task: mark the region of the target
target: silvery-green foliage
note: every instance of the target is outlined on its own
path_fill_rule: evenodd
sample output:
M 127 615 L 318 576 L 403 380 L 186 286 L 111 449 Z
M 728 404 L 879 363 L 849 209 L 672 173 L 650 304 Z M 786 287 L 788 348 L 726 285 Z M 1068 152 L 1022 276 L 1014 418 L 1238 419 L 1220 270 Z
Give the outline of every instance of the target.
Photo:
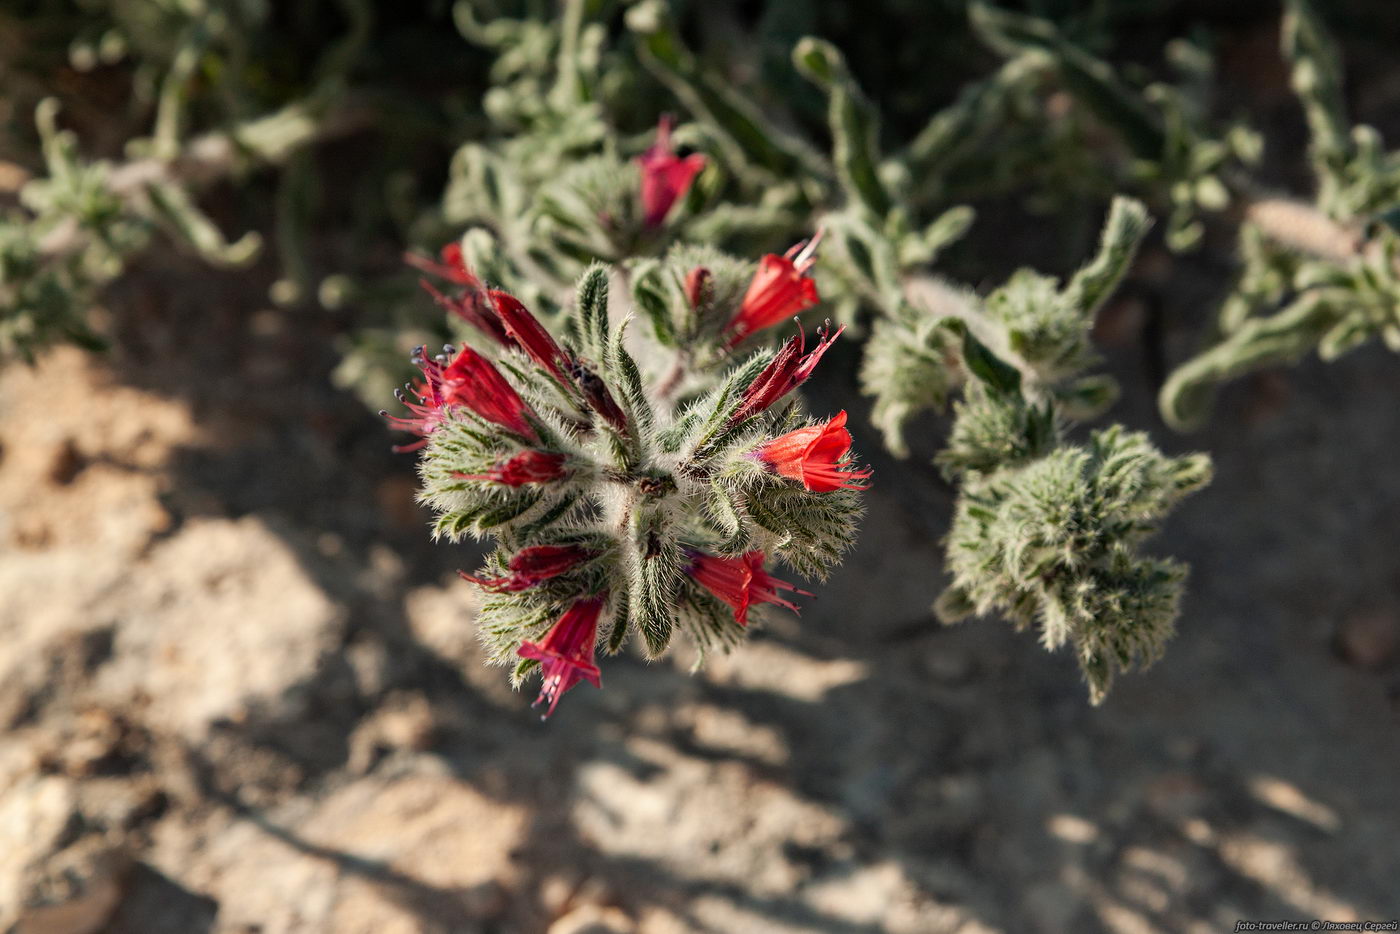
M 646 316 L 658 344 L 679 351 L 688 365 L 712 363 L 720 350 L 720 336 L 729 316 L 739 305 L 754 276 L 756 264 L 729 255 L 711 246 L 683 244 L 674 245 L 662 258 L 641 259 L 631 269 L 631 290 L 633 303 Z
M 1387 150 L 1375 128 L 1353 124 L 1346 111 L 1340 56 L 1317 7 L 1308 0 L 1283 0 L 1282 49 L 1308 126 L 1315 191 L 1307 201 L 1268 191 L 1250 174 L 1262 149 L 1261 135 L 1240 123 L 1211 126 L 1212 62 L 1202 49 L 1184 42 L 1171 43 L 1167 53 L 1184 80 L 1172 86 L 1161 82 L 1140 90 L 1045 20 L 978 3 L 972 9 L 971 23 L 988 46 L 1018 61 L 1030 56 L 1051 70 L 1074 100 L 1120 137 L 1133 160 L 1123 182 L 1146 187 L 1156 200 L 1168 206 L 1167 243 L 1180 250 L 1199 243 L 1208 217 L 1231 207 L 1241 216 L 1238 278 L 1222 304 L 1214 342 L 1173 371 L 1158 397 L 1164 419 L 1179 430 L 1195 427 L 1206 417 L 1216 384 L 1262 368 L 1295 362 L 1312 349 L 1328 361 L 1379 336 L 1391 349 L 1400 349 L 1400 319 L 1396 312 L 1395 218 L 1400 215 L 1400 153 Z
M 229 244 L 181 187 L 136 164 L 119 166 L 104 160 L 84 161 L 73 133 L 58 128 L 58 103 L 48 99 L 37 108 L 36 117 L 47 174 L 28 181 L 20 191 L 20 206 L 0 219 L 0 356 L 32 357 L 36 351 L 61 338 L 96 347 L 102 342 L 84 323 L 101 287 L 120 275 L 127 261 L 148 246 L 152 235 L 160 231 L 192 248 L 208 261 L 222 265 L 242 265 L 254 258 L 261 242 L 255 233 Z
M 1180 497 L 1209 481 L 1209 461 L 1202 454 L 1172 461 L 1151 448 L 1145 437 L 1114 427 L 1096 434 L 1088 449 L 1066 439 L 1066 420 L 1100 414 L 1117 394 L 1111 378 L 1084 372 L 1098 360 L 1089 339 L 1096 313 L 1125 274 L 1150 224 L 1142 203 L 1115 198 L 1105 223 L 1098 253 L 1066 283 L 1023 269 L 984 297 L 927 276 L 924 267 L 972 221 L 966 209 L 947 209 L 920 230 L 919 207 L 902 196 L 909 170 L 896 158 L 883 160 L 878 150 L 877 117 L 835 47 L 819 40 L 802 40 L 793 53 L 797 66 L 828 95 L 834 170 L 843 199 L 823 217 L 838 284 L 850 306 L 874 312 L 862 369 L 863 388 L 875 398 L 874 417 L 892 451 L 905 455 L 904 425 L 921 410 L 941 409 L 957 386 L 963 387 L 946 447 L 935 461 L 959 487 L 957 515 L 946 546 L 953 584 L 937 606 L 946 622 L 974 614 L 1002 613 L 1020 625 L 1039 618 L 1048 649 L 1072 641 L 1095 703 L 1102 699 L 1115 672 L 1155 660 L 1172 631 L 1185 568 L 1137 556 L 1136 546 Z M 1158 132 L 1154 117 L 1094 61 L 1030 18 L 997 19 L 1000 15 L 979 7 L 977 14 L 998 23 L 1021 54 L 1049 58 L 1110 112 L 1136 126 L 1145 144 L 1181 147 L 1180 137 Z
M 1314 350 L 1328 361 L 1378 337 L 1393 351 L 1400 352 L 1400 241 L 1393 220 L 1400 212 L 1400 153 L 1386 151 L 1377 132 L 1369 126 L 1351 126 L 1342 97 L 1340 60 L 1320 16 L 1307 0 L 1287 0 L 1282 49 L 1292 65 L 1293 86 L 1302 103 L 1311 135 L 1310 154 L 1317 187 L 1312 205 L 1280 196 L 1259 196 L 1250 206 L 1240 236 L 1241 271 L 1219 314 L 1218 340 L 1178 367 L 1161 389 L 1159 401 L 1165 419 L 1180 430 L 1197 427 L 1206 416 L 1217 384 L 1268 366 L 1292 363 Z
M 948 539 L 948 566 L 953 582 L 937 606 L 946 620 L 996 612 L 1011 619 L 1019 629 L 1036 626 L 1047 649 L 1072 645 L 1095 703 L 1102 701 L 1116 673 L 1155 662 L 1172 634 L 1186 568 L 1178 562 L 1139 555 L 1136 548 L 1180 498 L 1208 483 L 1210 461 L 1201 454 L 1170 459 L 1155 449 L 1145 435 L 1113 427 L 1093 434 L 1088 445 L 1059 445 L 1036 457 L 1025 451 L 986 472 L 969 467 Z
M 963 398 L 954 403 L 954 422 L 946 446 L 935 459 L 945 475 L 954 480 L 989 472 L 1003 466 L 1023 464 L 1049 453 L 1063 440 L 1063 430 L 1052 405 L 1028 403 L 1020 392 L 999 390 L 978 380 L 968 386 Z
M 1117 183 L 1144 187 L 1168 206 L 1166 240 L 1174 249 L 1183 250 L 1197 246 L 1204 231 L 1202 216 L 1222 213 L 1233 201 L 1227 181 L 1256 163 L 1262 149 L 1257 133 L 1236 122 L 1218 131 L 1209 125 L 1210 89 L 1213 83 L 1211 59 L 1201 49 L 1180 40 L 1168 47 L 1168 56 L 1181 78 L 1177 84 L 1158 82 L 1140 90 L 1118 74 L 1114 68 L 1065 35 L 1048 19 L 1009 11 L 979 0 L 970 7 L 970 25 L 991 49 L 1011 59 L 1028 58 L 1053 73 L 1066 91 L 1104 126 L 1119 136 L 1127 152 L 1117 173 Z
M 961 380 L 960 341 L 945 325 L 946 320 L 917 310 L 910 304 L 902 304 L 896 317 L 878 319 L 872 326 L 860 374 L 863 391 L 876 399 L 870 419 L 883 433 L 886 445 L 896 456 L 907 457 L 908 448 L 904 435 L 905 424 L 922 411 L 944 409 L 951 394 Z
M 254 261 L 263 244 L 253 231 L 231 241 L 197 205 L 197 193 L 209 184 L 263 165 L 285 165 L 310 144 L 359 126 L 363 115 L 345 93 L 344 78 L 368 35 L 369 9 L 364 0 L 342 0 L 347 30 L 314 64 L 307 83 L 272 107 L 250 86 L 250 63 L 258 34 L 267 27 L 272 7 L 261 0 L 210 0 L 198 3 L 113 2 L 93 5 L 67 49 L 71 67 L 81 72 L 130 60 L 133 111 L 149 111 L 148 134 L 125 140 L 126 161 L 85 158 L 76 134 L 62 127 L 58 100 L 46 97 L 33 112 L 41 148 L 42 172 L 21 187 L 17 206 L 0 215 L 0 359 L 14 355 L 27 359 L 54 341 L 69 340 L 94 349 L 103 343 L 86 322 L 104 287 L 123 273 L 130 261 L 162 236 L 214 266 L 243 267 Z M 290 277 L 303 266 L 293 237 L 279 236 L 280 258 Z M 279 199 L 276 206 L 280 234 L 298 230 L 293 199 Z M 305 283 L 285 278 L 274 289 L 274 297 L 297 298 Z M 37 15 L 31 38 L 48 39 Z M 196 123 L 218 128 L 195 135 Z
M 1153 662 L 1173 632 L 1186 568 L 1175 562 L 1140 556 L 1136 548 L 1180 498 L 1209 482 L 1210 460 L 1203 454 L 1170 459 L 1156 450 L 1145 435 L 1114 426 L 1094 433 L 1087 447 L 1074 444 L 1067 436 L 1067 419 L 1077 415 L 1072 400 L 1101 385 L 1082 371 L 1095 361 L 1087 341 L 1093 313 L 1122 276 L 1148 224 L 1142 205 L 1119 199 L 1109 213 L 1099 254 L 1061 289 L 1054 280 L 1023 270 L 989 295 L 981 314 L 950 325 L 962 338 L 962 359 L 969 376 L 962 399 L 954 404 L 954 423 L 947 445 L 936 461 L 960 491 L 947 544 L 947 568 L 953 581 L 935 606 L 945 622 L 992 613 L 1004 615 L 1022 629 L 1036 623 L 1048 650 L 1071 643 L 1095 704 L 1103 700 L 1115 673 Z

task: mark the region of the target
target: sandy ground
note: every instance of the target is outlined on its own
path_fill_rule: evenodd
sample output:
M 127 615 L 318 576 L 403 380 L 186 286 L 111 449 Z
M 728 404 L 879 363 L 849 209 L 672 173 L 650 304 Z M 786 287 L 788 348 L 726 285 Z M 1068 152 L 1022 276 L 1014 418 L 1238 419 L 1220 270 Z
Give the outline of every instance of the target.
M 604 666 L 605 690 L 576 689 L 547 725 L 481 661 L 471 632 L 472 594 L 452 570 L 473 565 L 471 551 L 429 545 L 408 459 L 388 454 L 389 436 L 353 399 L 328 387 L 329 328 L 287 312 L 237 312 L 229 280 L 177 261 L 173 271 L 121 290 L 118 352 L 103 360 L 66 349 L 0 375 L 0 930 L 140 934 L 332 932 L 832 932 L 1232 932 L 1238 919 L 1388 920 L 1400 916 L 1400 659 L 1399 367 L 1380 350 L 1232 387 L 1209 430 L 1185 441 L 1156 428 L 1131 334 L 1114 358 L 1127 392 L 1117 414 L 1178 450 L 1199 446 L 1217 457 L 1218 481 L 1182 508 L 1155 547 L 1195 566 L 1179 636 L 1154 670 L 1122 679 L 1103 708 L 1091 709 L 1072 663 L 994 620 L 941 629 L 926 610 L 940 586 L 939 546 L 950 502 L 925 465 L 873 456 L 877 480 L 861 546 L 816 599 L 693 676 L 686 651 L 656 664 L 623 657 Z M 877 448 L 849 388 L 849 351 L 815 387 L 817 408 L 848 404 L 861 448 Z

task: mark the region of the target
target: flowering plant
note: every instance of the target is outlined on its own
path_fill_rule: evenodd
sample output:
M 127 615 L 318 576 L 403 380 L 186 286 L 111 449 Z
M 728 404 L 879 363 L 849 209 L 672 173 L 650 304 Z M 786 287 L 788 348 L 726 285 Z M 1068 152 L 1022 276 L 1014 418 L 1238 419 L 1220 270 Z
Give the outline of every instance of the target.
M 472 578 L 489 592 L 478 620 L 492 660 L 515 665 L 516 682 L 543 664 L 543 703 L 595 674 L 593 651 L 616 652 L 635 630 L 650 655 L 663 651 L 679 625 L 704 649 L 737 643 L 758 606 L 795 607 L 802 591 L 767 568 L 773 558 L 820 578 L 850 545 L 870 472 L 852 461 L 848 413 L 805 420 L 792 396 L 846 328 L 863 337 L 862 389 L 875 400 L 871 418 L 895 456 L 906 456 L 905 426 L 924 412 L 953 406 L 951 433 L 935 464 L 958 493 L 945 566 L 952 579 L 934 609 L 944 622 L 993 613 L 1038 630 L 1046 647 L 1072 646 L 1096 703 L 1118 672 L 1153 662 L 1172 633 L 1186 568 L 1139 554 L 1139 545 L 1175 503 L 1210 479 L 1205 456 L 1166 457 L 1138 433 L 1111 427 L 1078 446 L 1068 427 L 1105 411 L 1117 391 L 1111 378 L 1096 373 L 1089 328 L 1151 226 L 1144 206 L 1126 198 L 1113 202 L 1098 254 L 1066 283 L 1023 269 L 985 297 L 930 275 L 929 266 L 970 224 L 973 212 L 907 180 L 939 170 L 939 153 L 918 141 L 892 157 L 880 154 L 878 118 L 835 46 L 813 38 L 797 43 L 793 64 L 827 96 L 831 155 L 775 127 L 691 58 L 664 4 L 642 0 L 626 16 L 641 64 L 691 110 L 692 124 L 664 118 L 643 145 L 618 137 L 596 104 L 605 90 L 591 58 L 534 57 L 532 77 L 501 97 L 515 102 L 500 140 L 463 145 L 455 160 L 441 218 L 468 228 L 439 261 L 413 260 L 457 291 L 434 296 L 496 362 L 479 376 L 479 355 L 448 347 L 438 360 L 417 359 L 424 376 L 408 414 L 394 423 L 423 435 L 423 500 L 437 511 L 439 536 L 493 535 L 498 549 Z M 824 297 L 841 325 L 791 335 L 774 351 L 749 349 Z M 751 265 L 712 246 L 773 242 L 774 232 L 805 229 L 817 234 Z M 578 48 L 580 20 L 549 22 L 561 49 Z M 946 122 L 973 119 L 957 107 L 930 124 L 942 140 Z M 534 47 L 487 41 L 505 54 L 529 56 Z M 996 91 L 1022 94 L 1022 76 Z M 553 92 L 540 103 L 533 89 L 552 83 Z
M 414 264 L 446 281 L 451 295 L 428 286 L 435 299 L 474 327 L 495 360 L 469 346 L 414 356 L 422 379 L 399 396 L 409 414 L 390 416 L 390 426 L 419 436 L 400 450 L 422 450 L 423 501 L 434 509 L 439 537 L 492 536 L 498 546 L 480 573 L 463 575 L 486 594 L 477 623 L 496 663 L 513 663 L 516 683 L 538 668 L 543 679 L 539 699 L 552 713 L 562 694 L 581 681 L 601 685 L 594 648 L 616 654 L 635 633 L 650 656 L 664 652 L 679 627 L 702 649 L 736 644 L 763 603 L 798 609 L 780 593 L 806 594 L 765 570 L 766 561 L 778 559 L 811 576 L 822 577 L 853 540 L 869 471 L 854 464 L 845 413 L 810 425 L 792 391 L 807 379 L 841 331 L 828 330 L 810 351 L 801 332 L 774 351 L 735 352 L 748 336 L 818 302 L 816 286 L 808 276 L 812 243 L 794 249 L 798 260 L 770 255 L 763 259 L 743 294 L 731 280 L 745 271 L 742 262 L 693 265 L 685 251 L 673 252 L 650 271 L 650 282 L 672 284 L 644 334 L 615 319 L 610 293 L 623 274 L 600 264 L 585 270 L 558 339 L 516 297 L 485 286 L 466 265 L 456 243 L 443 249 L 441 264 L 415 257 Z M 710 346 L 667 347 L 674 331 L 709 336 Z M 642 172 L 670 176 L 676 165 L 653 154 Z

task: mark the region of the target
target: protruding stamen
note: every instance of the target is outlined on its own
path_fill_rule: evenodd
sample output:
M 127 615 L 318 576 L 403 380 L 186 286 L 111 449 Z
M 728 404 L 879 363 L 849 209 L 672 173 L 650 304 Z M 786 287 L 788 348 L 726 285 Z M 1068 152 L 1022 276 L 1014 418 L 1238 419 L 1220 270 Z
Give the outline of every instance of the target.
M 791 257 L 794 264 L 799 273 L 805 273 L 815 262 L 817 249 L 825 233 L 825 229 L 820 226 L 811 238 L 799 244 L 797 252 Z

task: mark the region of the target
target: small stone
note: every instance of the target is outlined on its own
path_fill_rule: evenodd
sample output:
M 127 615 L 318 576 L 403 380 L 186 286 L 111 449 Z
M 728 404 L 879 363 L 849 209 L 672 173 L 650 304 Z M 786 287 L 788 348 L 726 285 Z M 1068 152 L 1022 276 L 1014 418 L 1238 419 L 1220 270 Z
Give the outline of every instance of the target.
M 9 194 L 17 193 L 32 177 L 31 173 L 18 164 L 5 160 L 0 160 L 0 193 Z
M 51 454 L 47 470 L 47 475 L 51 482 L 59 486 L 70 485 L 84 467 L 84 459 L 71 439 L 65 439 L 61 444 L 57 445 Z
M 16 521 L 12 526 L 11 539 L 16 548 L 28 551 L 39 551 L 47 549 L 53 543 L 53 529 L 42 515 L 27 515 Z
M 1346 662 L 1361 669 L 1374 670 L 1381 668 L 1394 658 L 1400 645 L 1400 614 L 1377 609 L 1371 609 L 1355 613 L 1340 625 L 1336 634 L 1336 651 Z
M 22 910 L 13 930 L 17 934 L 95 934 L 103 929 L 120 902 L 125 880 L 131 866 L 131 860 L 124 848 L 91 837 L 49 859 L 37 875 L 29 881 Z

